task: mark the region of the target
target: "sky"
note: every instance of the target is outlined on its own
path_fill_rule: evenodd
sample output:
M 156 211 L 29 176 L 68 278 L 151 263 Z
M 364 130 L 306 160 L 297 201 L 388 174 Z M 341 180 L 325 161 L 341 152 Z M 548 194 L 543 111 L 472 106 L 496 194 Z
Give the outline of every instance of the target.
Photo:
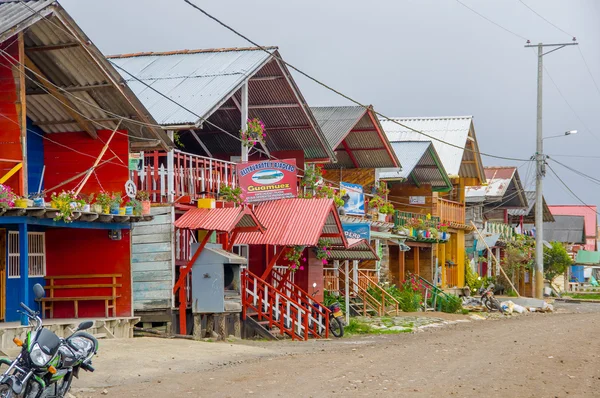
M 192 0 L 196 4 L 261 45 L 278 45 L 283 59 L 321 81 L 391 117 L 472 115 L 481 153 L 528 160 L 535 152 L 537 80 L 537 50 L 524 48 L 526 37 L 533 43 L 564 43 L 576 36 L 579 46 L 570 46 L 543 57 L 546 70 L 543 80 L 543 129 L 545 137 L 561 135 L 568 130 L 579 130 L 575 135 L 544 140 L 544 151 L 550 157 L 598 180 L 587 179 L 550 160 L 550 166 L 572 191 L 587 204 L 600 205 L 600 174 L 597 167 L 600 150 L 600 2 L 595 0 L 372 0 L 368 2 L 355 0 L 224 0 L 214 1 Z M 106 54 L 205 48 L 246 47 L 250 44 L 194 9 L 182 0 L 60 0 L 62 4 L 95 44 Z M 295 73 L 297 83 L 310 105 L 349 105 L 347 100 Z M 581 204 L 549 170 L 544 182 L 544 194 L 549 204 Z M 535 176 L 530 163 L 496 159 L 483 156 L 484 166 L 516 165 L 525 185 L 532 190 Z M 559 28 L 554 27 L 529 10 L 524 3 Z M 496 25 L 463 6 L 461 2 L 502 27 Z

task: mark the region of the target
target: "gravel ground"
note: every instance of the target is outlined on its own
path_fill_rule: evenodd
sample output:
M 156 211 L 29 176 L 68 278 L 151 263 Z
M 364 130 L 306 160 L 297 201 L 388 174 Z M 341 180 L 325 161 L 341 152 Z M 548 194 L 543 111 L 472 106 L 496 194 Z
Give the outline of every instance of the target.
M 95 362 L 96 372 L 92 375 L 85 373 L 73 384 L 76 397 L 183 397 L 246 397 L 250 395 L 269 397 L 389 396 L 432 397 L 458 396 L 463 397 L 587 397 L 600 396 L 600 353 L 597 335 L 600 324 L 600 304 L 557 304 L 557 312 L 552 314 L 536 313 L 502 319 L 475 320 L 460 316 L 448 317 L 440 328 L 421 328 L 417 333 L 355 337 L 327 341 L 211 343 L 147 338 L 103 342 L 99 357 Z

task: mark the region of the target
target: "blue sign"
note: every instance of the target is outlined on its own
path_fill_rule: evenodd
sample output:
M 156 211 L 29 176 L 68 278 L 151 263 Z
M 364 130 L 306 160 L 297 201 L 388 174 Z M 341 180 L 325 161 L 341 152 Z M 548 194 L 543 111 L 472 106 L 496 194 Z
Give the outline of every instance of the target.
M 365 198 L 362 185 L 353 184 L 344 182 L 340 182 L 340 189 L 345 191 L 349 198 L 344 207 L 346 214 L 351 215 L 365 215 Z
M 341 224 L 344 231 L 345 237 L 348 239 L 364 239 L 368 241 L 370 240 L 370 223 L 349 223 L 347 224 Z

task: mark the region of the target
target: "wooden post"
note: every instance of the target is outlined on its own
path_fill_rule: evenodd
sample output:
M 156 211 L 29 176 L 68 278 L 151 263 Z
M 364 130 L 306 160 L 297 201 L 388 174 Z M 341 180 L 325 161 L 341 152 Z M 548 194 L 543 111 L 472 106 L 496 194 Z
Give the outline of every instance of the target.
M 201 329 L 202 321 L 202 315 L 200 314 L 194 313 L 193 316 L 194 321 L 193 328 L 193 338 L 196 340 L 200 340 L 202 337 L 202 327 Z
M 414 251 L 414 258 L 413 263 L 414 261 L 413 270 L 414 274 L 421 276 L 420 275 L 420 249 L 418 246 L 413 249 Z
M 19 70 L 18 74 L 19 78 L 19 119 L 21 133 L 20 136 L 21 140 L 22 158 L 23 166 L 21 175 L 22 177 L 22 195 L 27 197 L 29 193 L 28 186 L 28 165 L 27 142 L 27 133 L 26 100 L 26 78 L 24 60 L 25 62 L 25 53 L 24 36 L 23 32 L 18 32 L 18 46 L 19 62 L 18 66 Z
M 28 264 L 28 226 L 25 222 L 18 225 L 19 239 L 19 267 L 20 271 L 19 286 L 21 302 L 22 302 L 31 307 L 33 307 L 29 299 L 30 295 L 29 279 L 28 274 L 29 269 Z M 21 326 L 29 326 L 29 319 L 23 313 L 21 316 Z
M 169 203 L 174 203 L 175 199 L 175 188 L 174 165 L 174 149 L 167 152 L 167 197 Z M 167 133 L 172 142 L 174 138 L 174 130 L 168 130 Z
M 241 129 L 242 133 L 247 131 L 248 109 L 248 79 L 243 84 L 241 88 L 241 110 L 240 108 L 241 116 Z M 242 163 L 248 162 L 248 154 L 249 150 L 248 147 L 241 143 L 241 159 Z
M 512 281 L 510 280 L 501 266 L 499 261 L 496 257 L 492 252 L 492 251 L 485 241 L 479 230 L 473 222 L 472 220 L 471 223 L 477 233 L 479 237 L 484 243 L 489 252 L 497 263 L 499 268 L 503 275 L 506 279 L 515 293 L 517 294 L 517 297 L 521 297 L 518 291 L 512 283 Z M 488 263 L 488 267 L 489 269 L 489 265 Z
M 350 323 L 350 313 L 349 292 L 349 260 L 345 260 L 344 262 L 345 266 L 345 285 L 344 289 L 345 293 L 345 299 L 346 315 L 345 313 L 346 318 L 345 320 L 347 325 L 351 324 Z

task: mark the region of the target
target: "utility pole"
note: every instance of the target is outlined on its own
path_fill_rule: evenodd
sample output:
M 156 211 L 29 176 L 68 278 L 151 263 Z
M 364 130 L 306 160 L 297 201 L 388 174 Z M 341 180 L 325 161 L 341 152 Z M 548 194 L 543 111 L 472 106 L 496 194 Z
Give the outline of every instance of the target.
M 538 51 L 537 92 L 537 117 L 536 140 L 536 152 L 535 156 L 536 164 L 536 192 L 535 215 L 535 237 L 536 241 L 535 258 L 535 271 L 534 275 L 535 287 L 535 298 L 543 298 L 544 282 L 543 254 L 543 178 L 545 175 L 545 157 L 543 153 L 542 105 L 543 71 L 543 56 L 567 46 L 574 45 L 578 45 L 573 37 L 573 43 L 546 44 L 540 43 L 536 45 L 529 44 L 525 45 L 526 48 L 533 47 L 537 47 Z M 544 47 L 550 47 L 552 49 L 544 53 Z

